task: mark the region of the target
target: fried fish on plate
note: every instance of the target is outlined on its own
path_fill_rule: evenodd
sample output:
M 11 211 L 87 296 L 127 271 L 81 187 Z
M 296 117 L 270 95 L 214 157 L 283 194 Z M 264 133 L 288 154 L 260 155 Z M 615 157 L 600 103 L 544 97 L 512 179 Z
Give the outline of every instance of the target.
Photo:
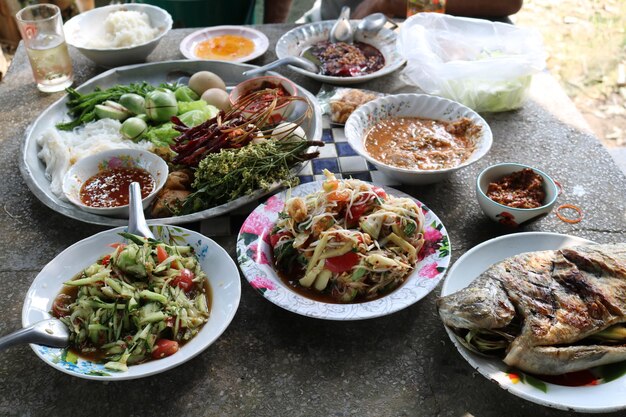
M 531 373 L 547 375 L 557 375 L 626 360 L 626 243 L 619 244 L 593 245 L 550 251 L 524 253 L 494 264 L 467 287 L 453 294 L 440 298 L 437 302 L 439 313 L 445 325 L 451 328 L 463 344 L 473 351 L 486 354 L 502 354 L 506 364 Z

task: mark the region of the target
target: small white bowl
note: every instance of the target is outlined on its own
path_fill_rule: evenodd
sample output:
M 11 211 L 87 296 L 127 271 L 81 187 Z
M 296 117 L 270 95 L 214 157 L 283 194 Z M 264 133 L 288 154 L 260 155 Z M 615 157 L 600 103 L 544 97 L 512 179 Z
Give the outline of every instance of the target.
M 167 180 L 168 172 L 168 166 L 162 158 L 148 151 L 129 149 L 114 149 L 89 156 L 78 161 L 70 168 L 64 177 L 62 187 L 64 193 L 68 200 L 84 211 L 104 216 L 128 218 L 129 211 L 127 205 L 105 208 L 87 206 L 80 200 L 80 191 L 84 182 L 102 170 L 114 168 L 140 168 L 149 172 L 155 181 L 155 189 L 141 201 L 144 209 L 148 208 Z
M 158 7 L 145 4 L 124 4 L 99 7 L 78 15 L 67 21 L 64 25 L 65 38 L 67 43 L 75 47 L 84 55 L 98 65 L 105 68 L 109 68 L 145 62 L 148 56 L 156 47 L 160 41 L 169 31 L 172 27 L 172 19 L 168 12 Z M 156 37 L 149 41 L 141 44 L 127 47 L 111 48 L 93 48 L 85 45 L 86 39 L 103 38 L 105 34 L 104 21 L 110 13 L 121 10 L 136 11 L 147 14 L 153 28 L 159 28 Z
M 559 189 L 553 179 L 543 172 L 537 169 L 523 164 L 513 163 L 501 163 L 487 167 L 481 172 L 477 178 L 476 185 L 476 193 L 479 205 L 485 214 L 493 221 L 506 225 L 516 227 L 525 222 L 547 214 L 552 210 L 555 204 L 559 193 Z M 543 206 L 530 209 L 515 208 L 500 204 L 487 197 L 487 192 L 489 184 L 498 180 L 504 176 L 524 169 L 528 167 L 543 178 L 543 187 L 546 194 Z
M 354 40 L 369 44 L 378 49 L 385 59 L 385 66 L 379 70 L 369 74 L 352 77 L 345 77 L 329 76 L 310 72 L 301 68 L 289 65 L 291 69 L 299 73 L 314 79 L 320 82 L 339 85 L 347 85 L 365 82 L 394 72 L 404 64 L 405 60 L 398 50 L 396 45 L 397 35 L 392 29 L 384 28 L 372 36 L 358 31 Z M 279 59 L 291 56 L 300 57 L 304 51 L 313 45 L 321 41 L 328 41 L 331 30 L 336 21 L 332 20 L 302 25 L 295 28 L 286 33 L 278 40 L 275 50 L 276 54 Z M 361 20 L 350 20 L 351 24 L 354 30 Z
M 481 159 L 489 150 L 492 144 L 492 133 L 490 127 L 482 117 L 469 108 L 451 100 L 423 94 L 399 94 L 382 97 L 369 102 L 361 106 L 349 116 L 345 126 L 345 134 L 351 147 L 358 153 L 387 175 L 403 183 L 419 185 L 434 183 L 448 178 L 452 173 Z M 445 121 L 455 121 L 463 117 L 467 117 L 475 124 L 481 127 L 475 150 L 465 162 L 451 168 L 431 170 L 407 169 L 386 164 L 370 156 L 366 150 L 364 142 L 367 134 L 373 126 L 383 119 L 391 117 L 412 117 Z
M 250 39 L 254 44 L 254 50 L 250 54 L 240 58 L 227 61 L 232 62 L 247 62 L 257 58 L 265 53 L 269 46 L 269 41 L 266 35 L 255 29 L 243 26 L 215 26 L 196 31 L 184 38 L 180 45 L 180 51 L 187 59 L 203 59 L 196 55 L 195 50 L 199 43 L 214 37 L 222 35 L 238 35 Z
M 263 83 L 267 82 L 273 85 L 281 85 L 289 95 L 294 97 L 298 96 L 297 88 L 293 82 L 285 78 L 277 76 L 262 76 L 249 79 L 242 82 L 233 88 L 229 95 L 230 102 L 233 107 L 239 99 L 250 93 L 262 89 Z M 294 108 L 293 102 L 286 102 L 276 107 L 271 116 L 272 120 L 282 121 L 289 117 Z M 241 112 L 245 115 L 250 115 L 252 112 L 244 110 Z
M 46 363 L 56 369 L 73 376 L 81 378 L 102 381 L 114 381 L 134 379 L 160 373 L 184 363 L 199 354 L 215 342 L 232 321 L 240 302 L 241 286 L 238 268 L 228 253 L 214 241 L 197 232 L 176 226 L 164 225 L 151 225 L 150 228 L 156 238 L 168 244 L 187 245 L 193 248 L 203 270 L 206 274 L 212 292 L 210 317 L 199 333 L 181 347 L 180 351 L 166 358 L 129 366 L 127 372 L 117 372 L 106 369 L 102 363 L 96 363 L 81 357 L 71 359 L 72 355 L 67 355 L 68 349 L 51 348 L 31 343 L 32 350 Z M 126 226 L 104 231 L 73 244 L 58 255 L 44 267 L 34 280 L 26 295 L 22 311 L 22 326 L 27 327 L 39 321 L 51 318 L 50 312 L 55 298 L 61 291 L 64 283 L 112 250 L 110 245 L 124 240 L 118 233 L 127 231 Z

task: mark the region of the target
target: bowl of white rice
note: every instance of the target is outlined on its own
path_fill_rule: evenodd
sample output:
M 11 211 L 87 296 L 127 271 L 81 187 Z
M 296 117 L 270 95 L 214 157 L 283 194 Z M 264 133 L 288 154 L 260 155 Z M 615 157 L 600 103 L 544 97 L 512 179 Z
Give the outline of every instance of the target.
M 88 58 L 100 66 L 108 68 L 145 62 L 148 56 L 155 48 L 161 39 L 172 27 L 172 19 L 168 12 L 158 7 L 145 4 L 123 4 L 100 7 L 75 16 L 64 24 L 64 30 L 67 43 L 75 47 Z

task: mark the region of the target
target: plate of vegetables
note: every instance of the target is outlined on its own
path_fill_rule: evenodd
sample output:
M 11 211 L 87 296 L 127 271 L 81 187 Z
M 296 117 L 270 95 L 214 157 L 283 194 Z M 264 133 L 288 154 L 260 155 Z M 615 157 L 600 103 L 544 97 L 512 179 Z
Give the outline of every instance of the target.
M 134 149 L 153 152 L 167 161 L 169 168 L 168 181 L 147 214 L 148 222 L 173 224 L 197 221 L 223 214 L 257 199 L 285 185 L 292 185 L 297 181 L 295 175 L 306 161 L 316 156 L 315 149 L 321 145 L 321 111 L 314 97 L 296 84 L 297 94 L 285 98 L 267 91 L 254 91 L 233 105 L 228 98 L 228 91 L 247 79 L 241 74 L 254 66 L 238 63 L 184 60 L 135 65 L 108 70 L 75 89 L 68 89 L 68 94 L 45 110 L 28 129 L 22 148 L 20 169 L 30 190 L 46 205 L 59 213 L 85 222 L 113 226 L 125 226 L 126 220 L 85 212 L 65 199 L 62 192 L 63 174 L 78 160 L 95 153 L 111 149 Z M 285 101 L 293 111 L 280 121 L 269 115 Z M 241 111 L 257 101 L 264 101 L 255 113 Z
M 326 172 L 326 180 L 301 185 L 273 196 L 254 210 L 243 224 L 237 240 L 237 257 L 240 267 L 249 283 L 266 298 L 278 306 L 305 316 L 331 320 L 361 320 L 390 314 L 414 304 L 434 289 L 449 265 L 451 253 L 450 242 L 445 228 L 436 215 L 422 203 L 408 195 L 396 190 L 353 179 L 337 180 L 332 173 Z
M 99 380 L 121 380 L 138 378 L 165 371 L 181 364 L 199 354 L 216 340 L 231 322 L 239 304 L 241 289 L 237 267 L 228 254 L 216 243 L 198 233 L 178 227 L 157 225 L 150 228 L 157 238 L 150 240 L 126 233 L 123 227 L 107 230 L 74 244 L 61 253 L 38 274 L 27 294 L 22 313 L 22 322 L 25 327 L 51 317 L 58 317 L 70 330 L 70 347 L 62 349 L 31 345 L 37 355 L 54 368 L 77 377 Z

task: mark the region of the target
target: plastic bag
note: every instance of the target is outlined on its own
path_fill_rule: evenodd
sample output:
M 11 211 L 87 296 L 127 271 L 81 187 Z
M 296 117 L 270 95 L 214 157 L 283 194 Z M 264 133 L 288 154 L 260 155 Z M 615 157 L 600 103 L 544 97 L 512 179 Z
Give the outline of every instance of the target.
M 399 50 L 407 60 L 407 65 L 402 75 L 405 80 L 413 83 L 427 93 L 452 99 L 480 112 L 494 112 L 510 110 L 521 107 L 526 99 L 532 75 L 544 69 L 546 58 L 541 35 L 536 30 L 518 27 L 508 24 L 477 19 L 455 17 L 436 13 L 420 13 L 410 18 L 402 25 L 398 41 Z
M 324 85 L 318 94 L 317 97 L 324 113 L 329 115 L 333 124 L 344 125 L 349 117 L 356 108 L 372 100 L 385 95 L 385 94 L 363 89 L 337 87 L 333 87 Z

